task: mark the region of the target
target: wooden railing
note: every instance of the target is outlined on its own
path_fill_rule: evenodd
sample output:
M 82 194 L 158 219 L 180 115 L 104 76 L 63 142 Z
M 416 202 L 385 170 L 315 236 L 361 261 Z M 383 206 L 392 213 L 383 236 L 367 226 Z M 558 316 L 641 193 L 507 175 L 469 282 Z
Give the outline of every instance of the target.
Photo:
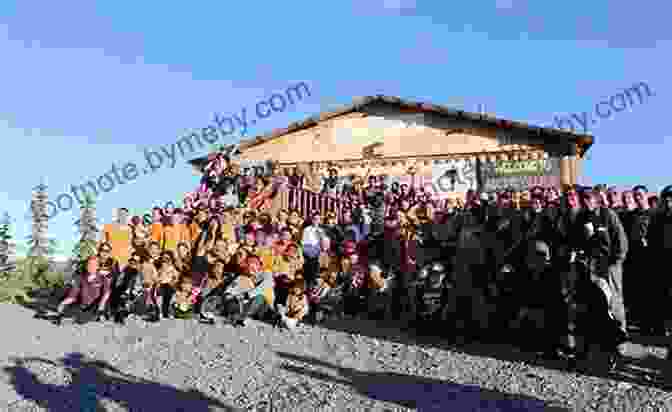
M 346 208 L 348 202 L 338 197 L 332 195 L 317 193 L 298 187 L 288 186 L 286 190 L 281 191 L 279 194 L 281 201 L 282 208 L 289 209 L 297 209 L 304 219 L 308 218 L 309 214 L 314 210 L 319 210 L 322 215 L 329 211 L 336 212 L 339 219 L 342 217 L 342 213 Z

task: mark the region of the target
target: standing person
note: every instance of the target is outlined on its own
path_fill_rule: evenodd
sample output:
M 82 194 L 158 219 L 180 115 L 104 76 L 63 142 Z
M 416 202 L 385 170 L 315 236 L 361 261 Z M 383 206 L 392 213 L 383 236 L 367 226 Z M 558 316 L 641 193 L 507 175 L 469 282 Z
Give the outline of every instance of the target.
M 158 269 L 158 287 L 155 294 L 156 298 L 156 305 L 160 310 L 161 316 L 164 318 L 170 318 L 170 302 L 175 291 L 175 289 L 179 281 L 180 275 L 176 267 L 176 261 L 174 252 L 167 250 L 162 253 L 161 259 L 161 263 Z
M 660 332 L 665 333 L 665 322 L 668 318 L 667 305 L 669 301 L 671 284 L 666 269 L 668 265 L 668 253 L 672 252 L 672 184 L 664 188 L 660 196 L 660 209 L 653 213 L 649 228 L 649 244 L 651 261 L 647 262 L 646 268 L 653 271 L 647 281 L 648 290 L 647 301 L 650 309 L 646 312 L 650 319 L 649 326 Z M 672 357 L 668 351 L 668 359 Z
M 360 226 L 353 222 L 353 217 L 351 209 L 345 209 L 343 212 L 343 217 L 340 225 L 341 231 L 344 235 L 344 238 L 346 234 L 350 233 L 352 239 L 343 239 L 346 240 L 351 240 L 357 243 L 361 242 L 363 239 L 362 232 Z
M 179 243 L 189 241 L 189 235 L 182 221 L 183 216 L 181 209 L 175 209 L 174 212 L 166 217 L 166 221 L 163 226 L 161 240 L 162 250 L 167 251 L 176 252 Z
M 376 235 L 380 235 L 383 231 L 385 211 L 385 197 L 383 192 L 372 175 L 373 180 L 370 179 L 370 185 L 366 195 L 366 203 L 370 210 L 371 222 L 371 232 Z
M 648 190 L 645 186 L 639 185 L 634 187 L 632 192 L 635 204 L 635 208 L 628 213 L 627 225 L 625 228 L 629 243 L 629 251 L 625 266 L 626 271 L 624 275 L 630 288 L 628 306 L 636 316 L 647 333 L 656 334 L 664 332 L 650 323 L 652 319 L 649 312 L 650 302 L 648 297 L 651 285 L 647 282 L 642 281 L 640 273 L 641 269 L 648 266 L 650 258 L 650 251 L 648 243 L 648 232 L 652 214 L 647 200 Z
M 626 317 L 623 302 L 623 287 L 622 278 L 623 264 L 628 252 L 627 238 L 623 227 L 617 215 L 613 210 L 599 206 L 600 199 L 598 194 L 585 191 L 582 195 L 584 207 L 583 213 L 579 220 L 584 232 L 585 237 L 584 250 L 589 261 L 591 279 L 602 289 L 606 296 L 611 315 L 619 325 L 620 331 L 619 343 L 625 341 L 628 335 Z
M 322 187 L 321 192 L 329 195 L 335 197 L 341 192 L 341 188 L 339 182 L 338 170 L 333 167 L 329 169 L 329 175 L 324 180 Z
M 104 242 L 98 247 L 98 272 L 102 275 L 111 280 L 111 284 L 113 289 L 117 286 L 120 275 L 122 271 L 118 260 L 112 256 L 113 250 L 111 244 Z
M 321 216 L 319 211 L 313 211 L 309 225 L 304 228 L 303 232 L 302 241 L 304 260 L 304 275 L 306 282 L 306 288 L 313 288 L 319 274 L 319 258 L 321 251 L 321 246 L 327 235 L 321 225 Z
M 120 208 L 118 212 L 118 218 L 117 223 L 104 225 L 102 241 L 109 243 L 112 247 L 112 254 L 119 263 L 122 271 L 129 259 L 131 254 L 133 233 L 132 228 L 129 224 L 129 212 L 127 208 Z
M 532 344 L 530 348 L 538 352 L 542 352 L 546 358 L 557 358 L 562 344 L 561 338 L 566 334 L 560 316 L 561 312 L 562 300 L 559 277 L 551 264 L 551 249 L 546 242 L 538 240 L 525 241 L 525 264 L 514 277 L 518 280 L 517 288 L 514 292 L 518 306 L 517 316 L 514 317 L 514 325 L 527 326 L 532 328 L 525 328 L 516 336 L 523 339 L 518 342 L 526 346 Z M 538 339 L 530 340 L 526 337 L 535 334 Z
M 338 245 L 340 245 L 344 241 L 345 233 L 342 229 L 338 222 L 336 212 L 332 211 L 328 211 L 326 216 L 324 228 L 326 233 L 332 241 L 332 245 L 334 245 L 334 249 Z
M 160 207 L 156 206 L 152 209 L 152 217 L 151 234 L 152 240 L 156 241 L 160 243 L 163 235 L 162 233 L 164 220 L 165 218 L 163 210 Z
M 53 321 L 56 325 L 60 325 L 66 308 L 74 304 L 79 304 L 80 308 L 85 312 L 90 312 L 95 310 L 96 320 L 100 320 L 104 317 L 105 309 L 112 292 L 112 281 L 111 277 L 101 274 L 98 269 L 99 257 L 94 255 L 89 257 L 86 261 L 86 265 L 85 270 L 76 277 L 74 286 L 70 289 L 65 299 L 59 304 L 55 313 L 50 315 Z

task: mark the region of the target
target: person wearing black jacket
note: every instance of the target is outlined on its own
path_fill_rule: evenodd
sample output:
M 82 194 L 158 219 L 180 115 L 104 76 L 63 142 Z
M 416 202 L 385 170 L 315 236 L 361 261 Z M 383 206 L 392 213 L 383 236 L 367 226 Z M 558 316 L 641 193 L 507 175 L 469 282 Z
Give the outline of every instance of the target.
M 616 320 L 619 326 L 621 335 L 617 340 L 621 343 L 628 339 L 627 326 L 623 297 L 622 268 L 628 252 L 628 244 L 626 235 L 620 220 L 614 211 L 608 208 L 599 206 L 599 199 L 597 194 L 589 192 L 583 192 L 582 197 L 584 208 L 578 221 L 584 232 L 583 250 L 588 258 L 590 275 L 594 283 L 600 287 L 606 296 L 611 316 Z
M 142 284 L 142 274 L 140 270 L 140 266 L 144 259 L 137 253 L 133 253 L 130 258 L 127 265 L 122 272 L 119 278 L 117 285 L 114 286 L 110 300 L 110 310 L 115 322 L 123 324 L 126 318 L 132 311 L 134 303 L 143 295 Z
M 624 276 L 628 278 L 629 294 L 630 300 L 627 304 L 640 321 L 646 332 L 656 335 L 664 332 L 650 322 L 654 317 L 651 313 L 648 297 L 650 286 L 649 282 L 642 282 L 640 269 L 647 266 L 650 259 L 650 250 L 648 242 L 648 232 L 652 214 L 646 198 L 647 188 L 641 185 L 634 187 L 633 192 L 636 206 L 634 210 L 628 211 L 627 218 L 626 235 L 628 236 L 629 248 L 628 256 L 626 260 Z
M 511 325 L 521 333 L 516 333 L 518 340 L 518 344 L 525 348 L 544 353 L 546 357 L 557 358 L 564 332 L 559 308 L 562 304 L 562 298 L 560 286 L 560 278 L 551 263 L 551 249 L 546 242 L 539 240 L 531 240 L 524 243 L 525 255 L 524 266 L 509 275 L 508 284 L 511 290 L 508 294 L 509 304 L 504 312 L 515 315 L 511 320 Z M 505 292 L 502 297 L 506 300 L 507 295 Z M 512 305 L 517 308 L 513 311 Z
M 552 243 L 554 239 L 553 222 L 553 217 L 548 209 L 543 209 L 543 198 L 539 195 L 534 194 L 531 200 L 531 207 L 523 211 L 522 216 L 522 225 L 523 237 L 527 240 L 542 240 L 547 243 L 552 247 Z
M 652 216 L 648 232 L 648 237 L 650 250 L 649 259 L 641 271 L 650 275 L 645 280 L 648 292 L 647 302 L 651 310 L 647 312 L 650 317 L 650 326 L 659 331 L 664 331 L 664 322 L 669 319 L 667 307 L 669 300 L 672 283 L 669 278 L 669 272 L 667 268 L 669 264 L 669 257 L 672 250 L 672 185 L 664 188 L 660 196 L 661 206 Z

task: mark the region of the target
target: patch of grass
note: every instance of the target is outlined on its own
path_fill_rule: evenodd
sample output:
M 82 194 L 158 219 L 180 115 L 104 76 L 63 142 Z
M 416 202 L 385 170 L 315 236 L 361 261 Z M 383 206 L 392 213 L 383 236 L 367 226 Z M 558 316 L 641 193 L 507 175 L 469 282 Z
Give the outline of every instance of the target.
M 64 273 L 50 271 L 47 259 L 36 257 L 28 257 L 17 264 L 17 270 L 13 272 L 0 273 L 0 303 L 10 303 L 31 302 L 34 300 L 30 297 L 30 293 L 39 290 L 56 291 L 65 287 L 65 278 Z

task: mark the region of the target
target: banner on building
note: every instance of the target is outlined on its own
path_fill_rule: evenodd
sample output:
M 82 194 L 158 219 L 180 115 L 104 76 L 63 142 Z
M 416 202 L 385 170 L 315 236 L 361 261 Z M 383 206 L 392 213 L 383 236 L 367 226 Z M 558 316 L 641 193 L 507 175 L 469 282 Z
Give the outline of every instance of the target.
M 517 176 L 532 176 L 544 174 L 545 168 L 545 159 L 535 159 L 533 160 L 498 160 L 496 163 L 494 172 L 496 177 Z
M 502 190 L 509 188 L 518 191 L 526 190 L 534 186 L 553 187 L 559 187 L 561 182 L 560 179 L 560 158 L 554 157 L 545 159 L 510 161 L 482 162 L 480 166 L 480 173 L 482 190 L 486 192 Z

